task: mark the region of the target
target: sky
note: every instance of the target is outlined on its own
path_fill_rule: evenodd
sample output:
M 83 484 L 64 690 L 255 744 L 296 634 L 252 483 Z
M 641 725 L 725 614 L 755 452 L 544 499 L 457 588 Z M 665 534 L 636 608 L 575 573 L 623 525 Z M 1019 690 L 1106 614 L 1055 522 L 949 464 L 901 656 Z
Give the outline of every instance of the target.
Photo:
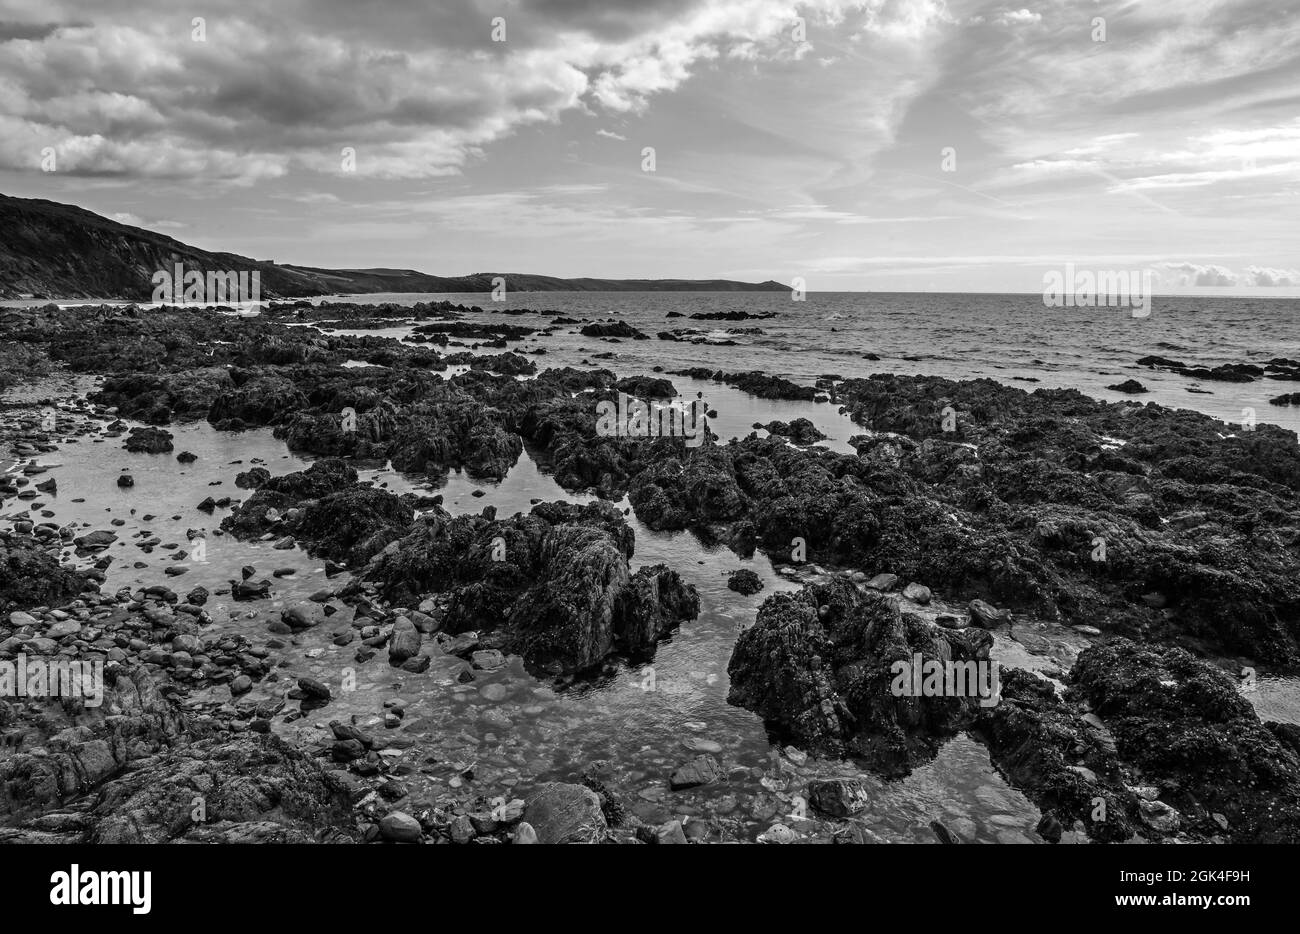
M 879 0 L 787 3 L 765 0 L 288 0 L 193 0 L 0 0 L 0 193 L 66 202 L 209 249 L 310 266 L 411 268 L 442 275 L 500 272 L 620 278 L 727 278 L 797 282 L 809 290 L 1039 291 L 1052 270 L 1151 271 L 1156 291 L 1300 296 L 1300 2 Z

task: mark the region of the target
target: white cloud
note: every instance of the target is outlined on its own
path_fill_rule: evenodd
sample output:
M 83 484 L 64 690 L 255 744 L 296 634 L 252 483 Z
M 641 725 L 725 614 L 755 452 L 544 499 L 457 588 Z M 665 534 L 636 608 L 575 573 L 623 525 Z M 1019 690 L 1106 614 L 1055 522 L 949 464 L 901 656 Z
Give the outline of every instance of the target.
M 999 13 L 996 19 L 999 24 L 1011 26 L 1036 24 L 1042 21 L 1042 15 L 1023 8 L 1019 10 L 1007 10 Z

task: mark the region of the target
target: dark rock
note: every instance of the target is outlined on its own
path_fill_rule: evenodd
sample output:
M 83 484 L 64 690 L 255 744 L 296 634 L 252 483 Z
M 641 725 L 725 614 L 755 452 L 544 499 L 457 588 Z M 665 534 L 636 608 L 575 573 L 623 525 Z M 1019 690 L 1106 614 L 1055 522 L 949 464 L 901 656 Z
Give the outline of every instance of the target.
M 1120 383 L 1107 386 L 1108 389 L 1129 394 L 1139 394 L 1148 392 L 1147 388 L 1138 381 L 1133 379 L 1129 379 Z
M 883 775 L 903 775 L 932 756 L 941 744 L 973 722 L 981 703 L 997 702 L 979 694 L 994 687 L 970 675 L 988 665 L 992 637 L 979 630 L 953 631 L 932 627 L 912 614 L 901 614 L 896 600 L 870 591 L 864 593 L 841 577 L 824 584 L 810 584 L 799 591 L 772 594 L 763 604 L 754 625 L 740 633 L 728 669 L 731 680 L 728 702 L 758 713 L 775 732 L 804 749 L 827 755 L 861 757 Z M 919 654 L 922 665 L 960 663 L 963 683 L 959 689 L 912 696 L 912 679 L 898 673 L 898 665 L 912 667 Z
M 756 573 L 749 569 L 741 568 L 730 573 L 728 581 L 728 588 L 745 596 L 749 596 L 763 589 L 763 582 Z
M 1010 617 L 1010 611 L 995 608 L 983 600 L 972 600 L 968 607 L 971 624 L 984 629 L 995 629 L 1009 621 Z
M 721 778 L 723 773 L 716 759 L 711 755 L 701 755 L 680 766 L 671 773 L 669 785 L 672 790 L 682 790 L 709 784 Z
M 583 336 L 609 338 L 607 337 L 628 338 L 640 340 L 649 339 L 647 335 L 625 323 L 621 321 L 611 323 L 598 323 L 586 325 L 579 330 Z
M 848 779 L 817 779 L 809 782 L 808 802 L 816 809 L 833 817 L 846 818 L 865 810 L 870 802 L 864 785 L 859 781 Z
M 125 444 L 126 451 L 137 453 L 166 453 L 173 450 L 173 437 L 171 433 L 163 429 L 151 427 L 139 427 L 131 429 Z

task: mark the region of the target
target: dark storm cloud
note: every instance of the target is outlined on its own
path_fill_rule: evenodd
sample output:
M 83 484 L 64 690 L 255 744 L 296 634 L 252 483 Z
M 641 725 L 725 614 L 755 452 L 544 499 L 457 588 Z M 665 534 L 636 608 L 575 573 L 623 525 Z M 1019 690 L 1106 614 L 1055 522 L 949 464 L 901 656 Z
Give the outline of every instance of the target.
M 16 39 L 30 40 L 35 39 L 41 39 L 49 35 L 58 27 L 58 23 L 32 23 L 0 21 L 0 42 Z

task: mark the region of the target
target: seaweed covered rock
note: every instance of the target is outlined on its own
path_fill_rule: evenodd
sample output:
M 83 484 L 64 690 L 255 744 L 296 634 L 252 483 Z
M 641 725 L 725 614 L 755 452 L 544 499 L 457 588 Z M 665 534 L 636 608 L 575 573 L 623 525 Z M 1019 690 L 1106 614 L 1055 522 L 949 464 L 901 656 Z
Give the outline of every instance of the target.
M 0 538 L 0 614 L 6 614 L 12 610 L 41 606 L 57 606 L 71 601 L 86 588 L 87 580 L 84 575 L 60 564 L 56 557 L 39 547 L 35 540 L 19 535 L 10 535 Z
M 1118 842 L 1131 838 L 1140 826 L 1138 797 L 1124 785 L 1124 773 L 1112 739 L 1100 720 L 1085 721 L 1085 711 L 1059 697 L 1051 682 L 1019 669 L 1003 670 L 1001 703 L 981 712 L 972 732 L 988 746 L 991 758 L 1009 782 L 1036 803 L 1044 815 L 1068 829 L 1080 822 L 1088 837 L 1099 842 Z
M 250 497 L 221 522 L 223 529 L 245 539 L 273 532 L 294 537 L 314 555 L 343 561 L 358 567 L 411 527 L 414 512 L 410 504 L 391 492 L 358 483 L 356 471 L 340 459 L 326 459 L 313 463 L 307 470 L 277 477 L 255 478 L 261 484 Z
M 213 401 L 207 414 L 207 420 L 215 426 L 232 423 L 241 423 L 258 426 L 275 424 L 307 407 L 307 399 L 293 381 L 274 372 L 234 371 L 231 376 L 237 387 L 221 393 Z
M 678 394 L 676 389 L 672 382 L 666 379 L 643 376 L 633 376 L 618 380 L 615 384 L 615 390 L 642 399 L 654 399 L 675 398 Z
M 797 418 L 788 423 L 775 420 L 763 426 L 769 433 L 787 438 L 794 443 L 800 445 L 811 445 L 827 438 L 808 418 Z
M 776 593 L 765 600 L 753 626 L 741 632 L 728 667 L 731 683 L 728 702 L 756 712 L 781 739 L 822 755 L 862 757 L 882 775 L 899 776 L 931 758 L 941 744 L 974 721 L 981 703 L 996 704 L 996 676 L 988 655 L 993 637 L 980 630 L 953 631 L 936 628 L 914 615 L 901 613 L 896 600 L 872 591 L 863 592 L 847 580 L 835 579 L 828 583 L 806 585 L 801 591 Z M 937 671 L 940 680 L 923 683 Z
M 1115 640 L 1083 652 L 1073 670 L 1074 688 L 1112 732 L 1119 756 L 1132 770 L 1136 778 L 1159 789 L 1160 799 L 1180 812 L 1184 829 L 1208 836 L 1222 833 L 1233 842 L 1300 843 L 1300 754 L 1286 727 L 1262 723 L 1237 684 L 1228 674 L 1180 649 L 1139 646 L 1127 640 Z M 1226 832 L 1212 815 L 1227 817 Z
M 610 323 L 595 323 L 586 325 L 581 328 L 580 333 L 584 336 L 604 338 L 627 338 L 641 340 L 649 339 L 647 335 L 623 321 L 617 321 Z
M 380 461 L 389 460 L 401 471 L 440 476 L 453 468 L 464 469 L 471 477 L 502 480 L 523 452 L 518 434 L 505 424 L 501 413 L 479 402 L 466 399 L 397 404 L 387 400 L 356 413 L 302 412 L 293 415 L 275 431 L 292 449 L 320 455 L 353 457 Z
M 694 588 L 665 566 L 644 567 L 633 574 L 628 563 L 633 551 L 633 534 L 616 508 L 599 501 L 583 507 L 564 503 L 541 504 L 530 514 L 504 519 L 465 515 L 452 517 L 438 509 L 422 517 L 410 533 L 376 555 L 364 572 L 364 578 L 379 583 L 386 600 L 412 605 L 435 595 L 441 606 L 441 628 L 448 633 L 496 631 L 506 650 L 519 654 L 532 669 L 555 674 L 588 669 L 615 651 L 633 654 L 651 651 L 658 639 L 683 620 L 698 616 L 699 600 Z
M 214 400 L 225 392 L 232 391 L 235 385 L 229 371 L 223 367 L 202 367 L 170 373 L 126 373 L 107 377 L 96 392 L 88 394 L 89 401 L 116 407 L 119 415 L 155 425 L 205 418 Z
M 157 427 L 137 428 L 131 428 L 124 446 L 127 451 L 134 453 L 166 453 L 173 451 L 173 434 Z
M 728 577 L 728 588 L 744 596 L 750 596 L 762 590 L 764 585 L 760 577 L 752 570 L 745 568 L 734 570 Z
M 647 463 L 633 480 L 630 498 L 639 518 L 654 530 L 673 530 L 734 520 L 744 515 L 748 504 L 740 489 L 729 453 L 711 442 L 692 449 L 662 445 L 647 453 Z

